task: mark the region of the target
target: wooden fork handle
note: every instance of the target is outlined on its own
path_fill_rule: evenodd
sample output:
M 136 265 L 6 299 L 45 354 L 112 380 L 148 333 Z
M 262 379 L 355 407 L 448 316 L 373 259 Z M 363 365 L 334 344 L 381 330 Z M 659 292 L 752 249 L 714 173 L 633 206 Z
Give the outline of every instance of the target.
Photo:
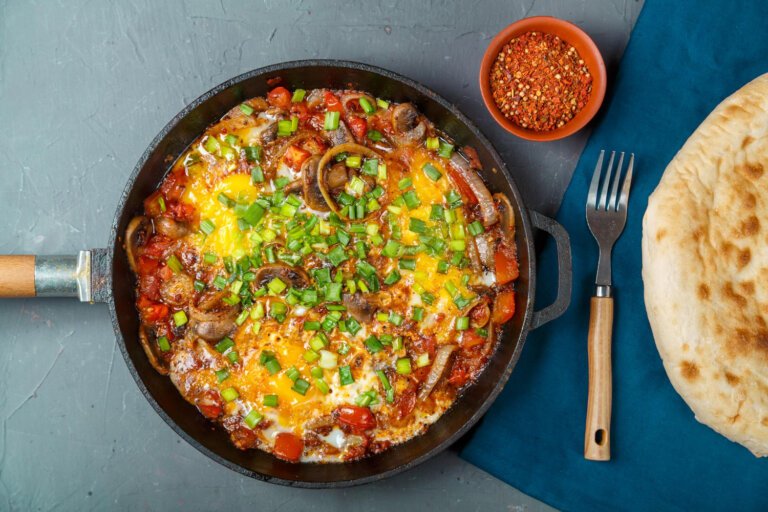
M 589 378 L 588 400 L 585 435 L 584 456 L 588 460 L 605 461 L 610 460 L 610 431 L 612 396 L 612 377 L 611 350 L 613 315 L 613 297 L 592 297 L 590 307 L 590 318 L 588 338 L 588 356 Z

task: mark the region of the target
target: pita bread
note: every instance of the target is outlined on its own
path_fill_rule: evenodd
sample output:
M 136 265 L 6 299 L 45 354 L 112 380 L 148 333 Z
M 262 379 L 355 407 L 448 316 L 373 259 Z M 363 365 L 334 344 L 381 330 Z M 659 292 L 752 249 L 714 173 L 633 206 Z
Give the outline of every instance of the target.
M 696 415 L 697 419 L 728 438 L 745 446 L 757 456 L 768 456 L 768 78 L 768 73 L 754 80 L 722 102 L 694 132 L 666 169 L 661 181 L 649 201 L 643 224 L 642 250 L 646 308 L 658 350 L 672 384 Z

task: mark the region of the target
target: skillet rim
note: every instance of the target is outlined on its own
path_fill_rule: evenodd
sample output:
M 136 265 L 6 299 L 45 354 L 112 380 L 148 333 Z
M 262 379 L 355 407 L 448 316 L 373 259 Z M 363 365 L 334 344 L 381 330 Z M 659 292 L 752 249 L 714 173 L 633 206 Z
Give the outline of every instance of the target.
M 152 140 L 145 150 L 128 178 L 118 201 L 110 231 L 108 250 L 110 261 L 110 288 L 107 302 L 116 339 L 129 371 L 141 393 L 160 417 L 175 433 L 208 458 L 240 474 L 260 481 L 292 487 L 320 489 L 353 487 L 385 479 L 406 471 L 432 458 L 452 445 L 469 431 L 484 415 L 504 388 L 519 359 L 529 331 L 535 305 L 536 261 L 530 215 L 517 187 L 503 160 L 490 141 L 471 120 L 464 115 L 455 105 L 427 87 L 407 77 L 383 68 L 353 61 L 329 59 L 309 59 L 282 62 L 254 69 L 231 78 L 203 93 L 174 116 Z M 129 196 L 134 188 L 137 179 L 150 157 L 172 129 L 198 107 L 223 91 L 249 79 L 298 67 L 332 67 L 344 70 L 358 70 L 372 73 L 412 88 L 446 109 L 467 128 L 488 151 L 511 190 L 515 206 L 519 208 L 522 225 L 522 237 L 528 252 L 528 290 L 525 310 L 513 353 L 496 383 L 486 398 L 460 427 L 427 452 L 391 469 L 366 476 L 347 480 L 321 481 L 289 480 L 253 471 L 227 459 L 205 446 L 179 426 L 159 404 L 147 388 L 128 351 L 124 337 L 118 321 L 114 295 L 114 263 L 117 252 L 123 248 L 118 227 Z

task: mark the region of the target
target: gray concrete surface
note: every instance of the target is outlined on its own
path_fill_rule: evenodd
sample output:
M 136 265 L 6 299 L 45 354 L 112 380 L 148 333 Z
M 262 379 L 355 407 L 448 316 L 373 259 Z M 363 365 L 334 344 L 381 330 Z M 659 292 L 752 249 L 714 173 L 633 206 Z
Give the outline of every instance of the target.
M 498 146 L 530 206 L 549 213 L 555 212 L 587 136 L 586 132 L 558 143 L 536 144 L 516 140 L 494 124 L 481 103 L 476 76 L 481 56 L 490 38 L 505 25 L 527 15 L 548 14 L 570 19 L 586 29 L 596 40 L 611 67 L 618 59 L 642 4 L 634 0 L 416 1 L 355 2 L 287 1 L 240 3 L 232 1 L 62 1 L 0 0 L 0 253 L 65 253 L 105 245 L 117 198 L 132 167 L 152 137 L 184 105 L 219 82 L 252 68 L 285 60 L 328 57 L 364 61 L 403 73 L 437 90 L 464 110 Z M 228 508 L 262 510 L 334 510 L 352 506 L 357 510 L 544 510 L 548 508 L 465 462 L 450 452 L 392 480 L 348 490 L 312 491 L 281 488 L 246 479 L 215 464 L 179 439 L 155 414 L 139 394 L 116 347 L 106 308 L 62 300 L 7 300 L 0 307 L 0 510 L 207 510 Z

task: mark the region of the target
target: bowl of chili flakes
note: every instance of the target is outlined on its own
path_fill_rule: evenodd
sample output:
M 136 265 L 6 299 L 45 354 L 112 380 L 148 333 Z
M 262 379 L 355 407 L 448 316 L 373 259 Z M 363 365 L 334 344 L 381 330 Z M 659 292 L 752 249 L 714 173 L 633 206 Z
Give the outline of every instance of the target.
M 552 17 L 541 16 L 522 19 L 506 27 L 489 44 L 482 61 L 479 74 L 480 88 L 484 103 L 495 120 L 508 131 L 522 138 L 535 141 L 551 141 L 569 136 L 583 128 L 597 113 L 603 101 L 606 88 L 606 72 L 603 59 L 596 45 L 586 33 L 574 24 Z

